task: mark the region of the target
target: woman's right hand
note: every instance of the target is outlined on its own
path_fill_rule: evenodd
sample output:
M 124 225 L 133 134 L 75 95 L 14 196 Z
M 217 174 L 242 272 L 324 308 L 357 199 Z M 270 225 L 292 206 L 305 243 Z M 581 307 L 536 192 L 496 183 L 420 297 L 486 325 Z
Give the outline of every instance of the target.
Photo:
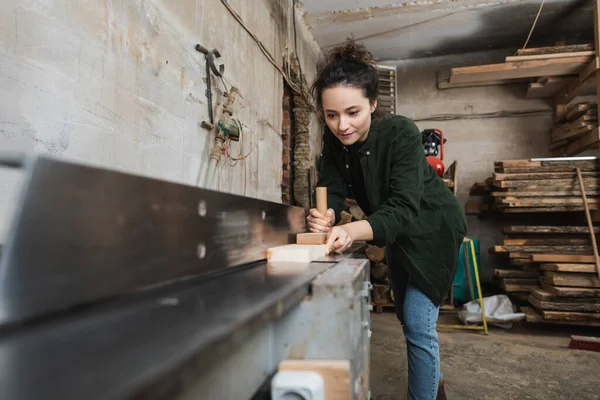
M 307 218 L 309 227 L 309 231 L 313 233 L 329 233 L 335 221 L 335 214 L 333 209 L 328 209 L 325 215 L 321 214 L 317 209 L 313 208 L 314 209 L 310 209 L 309 214 Z

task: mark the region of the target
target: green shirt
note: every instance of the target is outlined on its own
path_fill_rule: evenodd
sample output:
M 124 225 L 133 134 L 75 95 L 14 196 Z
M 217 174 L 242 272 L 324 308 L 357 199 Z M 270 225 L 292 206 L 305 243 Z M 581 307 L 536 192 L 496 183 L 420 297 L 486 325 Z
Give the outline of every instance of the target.
M 424 153 L 421 134 L 415 124 L 405 117 L 394 115 L 383 120 L 371 124 L 368 139 L 359 150 L 361 167 L 363 172 L 366 193 L 372 212 L 367 218 L 373 230 L 374 238 L 368 243 L 381 247 L 388 246 L 417 287 L 429 297 L 434 304 L 439 305 L 449 289 L 457 266 L 459 249 L 467 230 L 466 221 L 460 204 L 426 160 Z M 355 197 L 352 192 L 348 149 L 325 127 L 318 186 L 328 187 L 328 206 L 334 209 L 337 224 L 346 199 Z

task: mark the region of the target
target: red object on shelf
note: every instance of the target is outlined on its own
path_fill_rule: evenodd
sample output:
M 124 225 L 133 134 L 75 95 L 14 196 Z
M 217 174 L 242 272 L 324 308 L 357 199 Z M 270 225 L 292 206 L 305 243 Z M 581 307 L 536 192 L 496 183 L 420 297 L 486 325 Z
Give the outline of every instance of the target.
M 443 132 L 437 128 L 433 130 L 439 134 L 441 138 L 440 145 L 440 158 L 433 156 L 427 156 L 426 159 L 429 164 L 434 168 L 438 176 L 442 177 L 445 171 L 445 167 L 443 161 L 443 155 L 444 141 Z

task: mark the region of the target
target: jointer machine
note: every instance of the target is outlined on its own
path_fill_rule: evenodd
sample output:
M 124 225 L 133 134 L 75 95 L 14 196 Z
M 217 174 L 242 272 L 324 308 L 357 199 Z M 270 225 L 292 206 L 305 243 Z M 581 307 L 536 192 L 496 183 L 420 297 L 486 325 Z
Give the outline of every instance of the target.
M 0 399 L 20 400 L 39 399 L 300 399 L 369 399 L 369 344 L 370 340 L 369 261 L 353 253 L 314 258 L 314 247 L 293 244 L 297 234 L 305 231 L 304 209 L 58 160 L 43 155 L 1 155 L 1 165 L 21 169 L 23 183 L 9 234 L 0 255 Z M 288 259 L 292 252 L 300 258 Z

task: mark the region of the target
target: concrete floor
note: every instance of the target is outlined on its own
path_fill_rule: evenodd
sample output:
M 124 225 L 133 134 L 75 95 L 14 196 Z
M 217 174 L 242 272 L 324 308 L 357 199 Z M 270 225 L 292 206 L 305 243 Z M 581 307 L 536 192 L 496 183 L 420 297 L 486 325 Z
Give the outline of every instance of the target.
M 600 352 L 573 350 L 567 349 L 571 334 L 579 334 L 600 336 L 600 329 L 583 329 L 575 327 L 553 326 L 521 323 L 508 330 L 492 327 L 489 335 L 474 331 L 440 330 L 441 361 L 448 399 L 548 399 L 600 399 Z M 374 400 L 406 399 L 407 385 L 406 347 L 400 324 L 392 311 L 381 314 L 372 314 L 371 358 L 371 389 Z M 455 317 L 447 315 L 440 318 L 445 323 L 454 323 Z

